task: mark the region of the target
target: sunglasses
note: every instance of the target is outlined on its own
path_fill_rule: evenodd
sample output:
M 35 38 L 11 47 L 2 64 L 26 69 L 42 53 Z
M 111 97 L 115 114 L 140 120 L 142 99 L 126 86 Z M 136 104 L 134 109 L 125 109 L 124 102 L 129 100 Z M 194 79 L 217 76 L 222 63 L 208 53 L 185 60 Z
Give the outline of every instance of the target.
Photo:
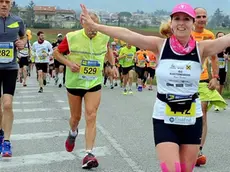
M 204 15 L 202 16 L 196 16 L 197 19 L 204 18 L 208 17 Z

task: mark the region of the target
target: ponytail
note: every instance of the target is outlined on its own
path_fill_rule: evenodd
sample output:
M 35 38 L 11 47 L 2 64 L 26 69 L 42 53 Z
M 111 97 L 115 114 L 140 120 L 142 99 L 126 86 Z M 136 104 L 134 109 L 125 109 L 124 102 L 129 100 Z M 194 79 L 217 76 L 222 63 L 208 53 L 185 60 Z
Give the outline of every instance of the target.
M 160 31 L 159 31 L 161 35 L 167 38 L 168 38 L 173 34 L 171 28 L 171 21 L 170 20 L 167 22 L 162 22 L 160 27 Z

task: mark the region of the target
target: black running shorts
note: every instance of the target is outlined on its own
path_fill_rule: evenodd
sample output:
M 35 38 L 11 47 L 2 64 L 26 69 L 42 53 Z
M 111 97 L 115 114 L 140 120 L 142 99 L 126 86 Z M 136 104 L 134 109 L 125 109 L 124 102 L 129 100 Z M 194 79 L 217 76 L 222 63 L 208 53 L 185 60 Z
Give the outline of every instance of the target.
M 67 88 L 68 93 L 73 94 L 71 95 L 77 96 L 84 97 L 87 92 L 95 92 L 101 90 L 102 87 L 100 86 L 102 85 L 98 85 L 88 90 L 82 89 L 71 89 Z
M 227 72 L 226 73 L 225 69 L 219 69 L 219 73 L 220 81 L 219 80 L 220 84 L 220 85 L 224 85 L 225 84 Z
M 18 70 L 0 70 L 0 98 L 2 94 L 9 94 L 13 96 L 15 92 L 16 83 L 18 72 Z M 3 93 L 1 89 L 1 88 L 3 88 Z
M 37 71 L 42 70 L 43 73 L 47 73 L 48 69 L 48 63 L 36 63 L 35 66 L 36 64 Z
M 175 143 L 179 145 L 184 144 L 189 144 L 200 145 L 201 141 L 202 131 L 202 117 L 200 117 L 196 119 L 196 123 L 193 125 L 184 126 L 182 125 L 178 125 L 166 124 L 165 125 L 164 120 L 153 119 L 153 127 L 154 133 L 155 145 L 157 145 L 160 143 L 167 142 L 171 142 Z

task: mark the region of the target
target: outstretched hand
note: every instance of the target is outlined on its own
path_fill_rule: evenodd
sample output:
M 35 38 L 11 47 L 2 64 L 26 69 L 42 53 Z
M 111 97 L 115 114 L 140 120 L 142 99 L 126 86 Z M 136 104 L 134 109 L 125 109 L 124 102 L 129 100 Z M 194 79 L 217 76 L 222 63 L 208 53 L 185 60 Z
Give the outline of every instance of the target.
M 82 11 L 81 16 L 80 14 L 80 19 L 81 23 L 84 27 L 88 27 L 94 29 L 95 29 L 95 24 L 96 24 L 91 18 L 88 11 L 85 6 L 86 5 L 80 4 Z

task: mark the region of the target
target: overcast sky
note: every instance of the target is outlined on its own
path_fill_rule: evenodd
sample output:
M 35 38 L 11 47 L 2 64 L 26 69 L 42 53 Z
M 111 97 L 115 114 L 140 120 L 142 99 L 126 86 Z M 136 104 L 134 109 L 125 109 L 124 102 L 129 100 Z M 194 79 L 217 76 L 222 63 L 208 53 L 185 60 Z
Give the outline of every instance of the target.
M 194 7 L 202 7 L 206 8 L 209 14 L 211 14 L 218 8 L 219 8 L 226 13 L 230 14 L 230 0 L 177 0 L 32 0 L 34 1 L 36 5 L 42 5 L 47 6 L 45 5 L 54 6 L 58 6 L 65 9 L 72 9 L 76 10 L 80 9 L 79 4 L 81 3 L 85 4 L 88 8 L 98 10 L 107 10 L 111 12 L 129 11 L 132 12 L 136 11 L 137 9 L 142 10 L 146 12 L 153 12 L 158 9 L 164 9 L 168 11 L 171 11 L 174 5 L 178 3 L 185 2 L 189 3 Z M 23 6 L 27 5 L 30 1 L 31 0 L 15 0 L 17 4 Z

